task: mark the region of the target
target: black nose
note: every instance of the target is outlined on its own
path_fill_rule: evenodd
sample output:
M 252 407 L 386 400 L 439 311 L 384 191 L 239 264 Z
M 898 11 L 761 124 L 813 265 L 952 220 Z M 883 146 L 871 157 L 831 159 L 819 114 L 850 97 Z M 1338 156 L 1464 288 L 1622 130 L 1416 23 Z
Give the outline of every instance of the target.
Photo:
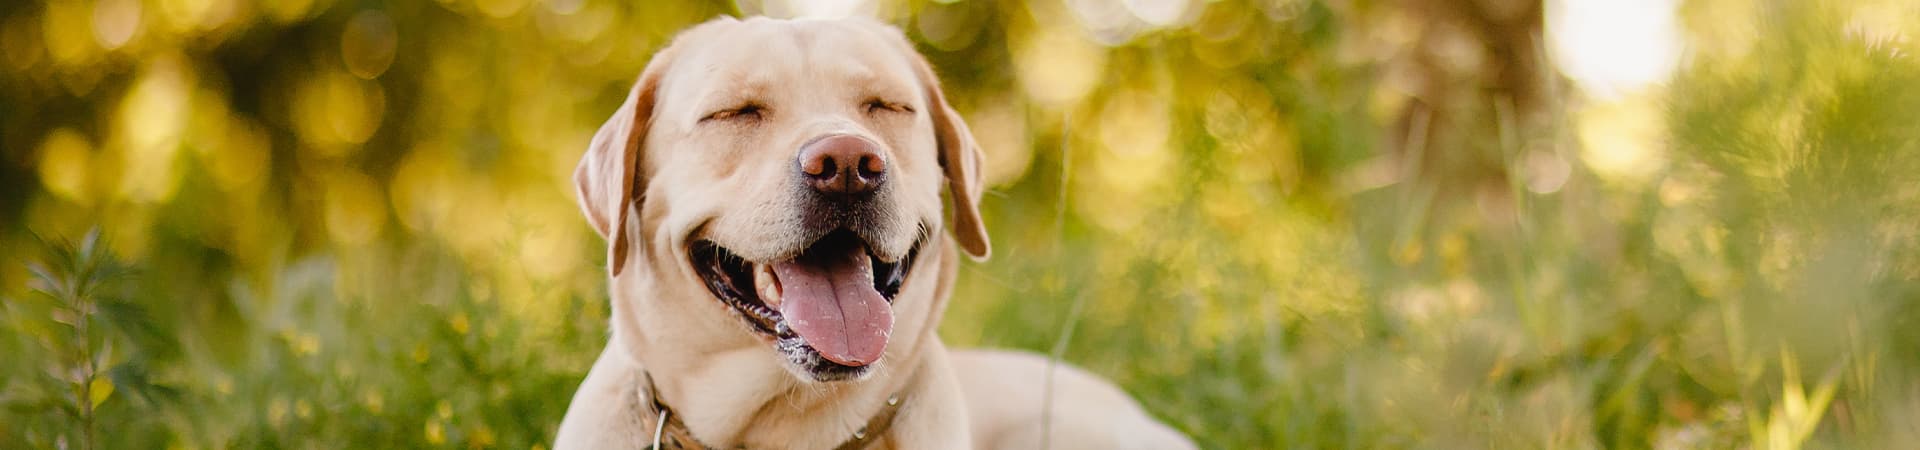
M 886 163 L 876 143 L 858 136 L 841 134 L 817 138 L 803 145 L 798 156 L 799 167 L 810 186 L 816 191 L 824 194 L 851 195 L 871 193 L 879 189 L 885 180 Z

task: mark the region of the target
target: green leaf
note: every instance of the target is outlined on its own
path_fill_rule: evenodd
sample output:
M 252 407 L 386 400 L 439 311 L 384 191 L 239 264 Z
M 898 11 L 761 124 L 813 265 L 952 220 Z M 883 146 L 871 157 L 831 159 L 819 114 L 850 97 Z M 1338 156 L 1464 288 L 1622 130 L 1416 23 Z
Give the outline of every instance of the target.
M 162 353 L 172 353 L 172 340 L 145 307 L 130 302 L 114 299 L 103 299 L 97 304 L 99 317 L 110 328 L 132 341 L 136 348 L 142 351 L 158 351 Z
M 172 387 L 154 383 L 144 364 L 138 363 L 119 364 L 107 372 L 108 376 L 119 389 L 130 393 L 150 404 L 165 402 L 172 402 L 178 400 L 180 392 Z
M 97 377 L 92 380 L 90 390 L 90 401 L 93 407 L 97 408 L 113 394 L 114 390 L 114 383 L 105 377 Z

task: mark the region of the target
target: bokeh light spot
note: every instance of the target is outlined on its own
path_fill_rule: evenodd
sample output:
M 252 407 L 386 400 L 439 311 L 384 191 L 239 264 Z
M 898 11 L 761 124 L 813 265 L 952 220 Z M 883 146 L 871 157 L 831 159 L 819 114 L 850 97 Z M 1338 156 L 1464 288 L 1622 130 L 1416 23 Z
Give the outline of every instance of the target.
M 258 187 L 271 169 L 272 141 L 266 129 L 250 121 L 243 121 L 227 126 L 225 140 L 218 146 L 219 150 L 207 163 L 215 182 L 221 189 L 231 192 Z
M 237 12 L 237 7 L 234 1 L 228 0 L 161 0 L 158 6 L 170 27 L 177 32 L 183 32 L 195 30 L 206 30 L 216 28 L 233 19 Z
M 544 194 L 522 191 L 507 202 L 508 211 L 514 211 L 513 220 L 519 222 L 516 239 L 519 248 L 517 257 L 526 274 L 536 280 L 548 280 L 572 271 L 587 255 L 582 254 L 580 246 L 570 244 L 588 238 L 576 222 L 577 211 L 570 199 Z M 525 309 L 532 313 L 552 310 L 527 304 Z
M 761 0 L 759 1 L 735 1 L 736 4 L 745 15 L 759 14 L 779 18 L 837 18 L 857 16 L 873 16 L 876 6 L 872 0 Z
M 268 17 L 276 22 L 287 23 L 298 21 L 307 17 L 314 8 L 314 3 L 321 0 L 277 0 L 264 3 L 260 5 L 267 13 Z
M 976 40 L 982 28 L 978 22 L 981 19 L 966 6 L 930 5 L 916 16 L 914 20 L 915 27 L 928 44 L 940 49 L 950 51 L 964 48 Z
M 1130 40 L 1146 26 L 1140 22 L 1123 2 L 1108 0 L 1068 0 L 1066 4 L 1074 19 L 1102 45 L 1115 46 L 1123 44 Z
M 401 224 L 416 232 L 435 231 L 447 221 L 453 205 L 455 192 L 449 171 L 450 162 L 432 147 L 417 147 L 402 160 L 391 183 L 392 205 Z
M 1033 157 L 1034 150 L 1025 110 L 1015 99 L 1003 99 L 983 103 L 981 108 L 969 114 L 964 114 L 986 158 L 986 181 L 989 186 L 1000 185 L 1015 182 L 1025 174 Z
M 1128 10 L 1136 17 L 1145 22 L 1154 26 L 1163 27 L 1179 25 L 1191 18 L 1194 12 L 1191 7 L 1193 3 L 1188 0 L 1124 0 L 1123 2 Z
M 1148 92 L 1125 91 L 1110 98 L 1094 122 L 1098 151 L 1087 153 L 1091 155 L 1092 177 L 1083 184 L 1083 192 L 1091 198 L 1127 198 L 1121 202 L 1089 202 L 1077 203 L 1086 217 L 1115 232 L 1125 232 L 1134 229 L 1151 209 L 1157 206 L 1165 191 L 1158 189 L 1174 178 L 1169 172 L 1175 169 L 1176 157 L 1167 146 L 1171 130 L 1168 107 L 1163 98 Z
M 398 36 L 392 19 L 383 12 L 376 10 L 368 10 L 356 14 L 347 24 L 341 39 L 342 57 L 350 73 L 364 79 L 374 79 L 385 73 L 393 61 L 398 47 Z
M 1069 30 L 1048 28 L 1023 40 L 1017 49 L 1015 56 L 1016 68 L 1022 86 L 1027 94 L 1042 104 L 1056 107 L 1077 101 L 1086 95 L 1101 79 L 1105 70 L 1105 49 L 1081 38 Z
M 1572 167 L 1566 159 L 1557 154 L 1545 151 L 1536 150 L 1527 152 L 1522 162 L 1524 170 L 1525 183 L 1530 191 L 1542 194 L 1552 193 L 1560 190 L 1570 178 L 1572 171 Z
M 379 235 L 385 224 L 387 207 L 377 185 L 365 175 L 355 171 L 340 170 L 326 177 L 323 204 L 326 229 L 333 242 L 349 245 L 358 245 L 367 243 Z
M 317 148 L 324 154 L 336 156 L 345 154 L 357 148 L 357 144 L 365 142 L 380 127 L 385 111 L 385 93 L 378 84 L 341 73 L 333 72 L 305 80 L 301 84 L 293 105 L 296 128 L 304 142 Z
M 61 128 L 50 133 L 42 143 L 39 150 L 41 159 L 38 169 L 40 179 L 48 191 L 84 205 L 90 202 L 87 188 L 91 164 L 91 145 L 83 135 L 71 129 Z
M 547 10 L 553 13 L 561 15 L 570 15 L 579 12 L 587 0 L 549 0 L 542 2 Z
M 103 0 L 95 5 L 92 17 L 94 37 L 101 46 L 107 49 L 117 49 L 127 44 L 140 30 L 142 22 L 142 6 L 139 0 Z
M 475 0 L 475 6 L 485 15 L 495 18 L 505 18 L 514 16 L 527 6 L 529 0 Z
M 4 61 L 12 68 L 24 72 L 34 68 L 43 57 L 40 28 L 35 17 L 22 14 L 0 23 L 0 56 L 4 56 Z
M 1552 0 L 1547 2 L 1548 29 L 1553 59 L 1562 70 L 1589 94 L 1605 99 L 1615 98 L 1667 79 L 1678 63 L 1680 55 L 1680 40 L 1675 18 L 1675 0 Z
M 177 185 L 176 159 L 191 111 L 190 80 L 178 56 L 170 55 L 154 59 L 127 95 L 118 111 L 117 124 L 125 164 L 121 184 L 121 192 L 134 200 L 146 202 L 162 202 L 171 197 Z
M 1643 102 L 1624 102 L 1607 105 L 1597 105 L 1573 117 L 1581 146 L 1581 159 L 1598 175 L 1611 181 L 1638 181 L 1650 176 L 1663 165 L 1660 143 L 1664 132 L 1661 115 L 1656 111 L 1657 106 Z
M 49 54 L 56 63 L 63 65 L 76 65 L 81 64 L 92 58 L 98 48 L 91 33 L 92 27 L 90 14 L 85 5 L 79 2 L 52 2 L 47 4 L 45 19 L 41 24 L 43 28 L 43 40 Z

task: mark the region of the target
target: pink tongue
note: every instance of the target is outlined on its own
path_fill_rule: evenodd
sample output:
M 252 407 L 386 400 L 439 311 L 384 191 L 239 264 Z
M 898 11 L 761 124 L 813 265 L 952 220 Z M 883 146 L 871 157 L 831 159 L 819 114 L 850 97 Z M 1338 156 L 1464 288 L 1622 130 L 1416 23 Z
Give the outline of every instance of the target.
M 836 363 L 848 366 L 862 366 L 875 362 L 881 357 L 890 336 L 893 319 L 891 307 L 873 287 L 871 263 L 863 248 L 852 246 L 844 254 L 822 255 L 773 265 L 781 289 L 780 312 L 791 328 L 824 357 Z

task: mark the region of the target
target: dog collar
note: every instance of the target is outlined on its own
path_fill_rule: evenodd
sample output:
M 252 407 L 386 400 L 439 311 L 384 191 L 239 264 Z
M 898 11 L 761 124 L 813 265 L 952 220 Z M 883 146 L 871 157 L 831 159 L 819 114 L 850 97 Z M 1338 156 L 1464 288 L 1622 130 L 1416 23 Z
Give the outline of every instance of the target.
M 645 392 L 637 395 L 635 400 L 645 402 L 654 422 L 652 435 L 646 437 L 650 445 L 644 448 L 651 450 L 716 450 L 696 439 L 676 414 L 660 400 L 656 394 L 657 390 L 650 373 L 642 371 L 645 382 Z M 848 440 L 842 442 L 835 450 L 863 450 L 890 428 L 902 402 L 901 393 L 889 395 L 879 412 L 873 415 L 865 425 L 852 432 Z

